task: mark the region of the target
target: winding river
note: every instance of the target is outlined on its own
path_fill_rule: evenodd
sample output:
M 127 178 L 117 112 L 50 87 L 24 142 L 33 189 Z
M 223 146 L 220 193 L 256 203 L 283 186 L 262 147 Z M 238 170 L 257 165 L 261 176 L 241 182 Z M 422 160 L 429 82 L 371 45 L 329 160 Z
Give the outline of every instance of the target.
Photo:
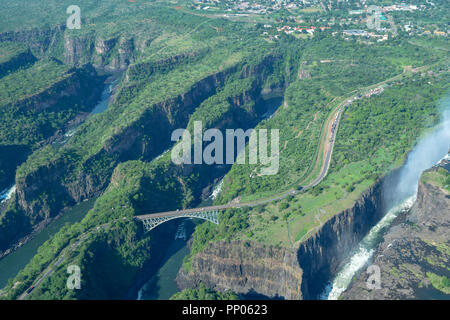
M 26 266 L 37 252 L 40 246 L 54 235 L 66 224 L 72 224 L 81 221 L 94 204 L 96 198 L 93 198 L 80 203 L 71 208 L 60 217 L 50 222 L 43 230 L 36 233 L 30 241 L 16 249 L 11 253 L 0 259 L 0 288 L 3 288 L 7 283 L 8 279 L 13 278 L 22 269 Z M 102 93 L 99 101 L 91 112 L 91 115 L 103 112 L 107 109 L 112 95 L 120 77 L 114 76 L 105 82 L 105 87 Z M 14 185 L 0 194 L 0 204 L 11 198 L 17 187 Z M 81 124 L 67 131 L 62 140 L 54 143 L 63 145 L 71 138 Z
M 187 246 L 187 241 L 192 233 L 195 226 L 193 222 L 190 221 L 185 225 L 187 238 L 185 239 L 174 239 L 168 249 L 161 265 L 154 275 L 139 289 L 137 299 L 140 300 L 161 300 L 168 299 L 178 291 L 175 279 L 182 265 L 184 257 L 189 254 L 189 250 Z M 261 116 L 260 120 L 270 119 L 283 102 L 283 97 L 275 96 L 260 101 L 260 108 L 266 110 Z M 200 207 L 211 206 L 221 190 L 223 183 L 223 179 L 216 183 L 211 194 L 208 198 L 198 205 Z M 180 223 L 177 218 L 174 222 L 167 223 Z M 164 153 L 168 152 L 171 149 L 167 149 Z

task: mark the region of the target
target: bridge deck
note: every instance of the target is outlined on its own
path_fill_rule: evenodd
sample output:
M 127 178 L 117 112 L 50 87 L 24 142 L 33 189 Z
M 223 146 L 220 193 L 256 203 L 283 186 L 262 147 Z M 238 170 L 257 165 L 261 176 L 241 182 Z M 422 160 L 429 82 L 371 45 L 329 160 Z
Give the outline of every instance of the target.
M 234 207 L 236 208 L 241 206 L 240 204 L 236 204 L 235 206 L 228 204 L 229 205 L 212 206 L 208 207 L 196 208 L 181 210 L 156 213 L 135 216 L 136 219 L 143 220 L 151 218 L 177 216 L 189 213 L 206 212 L 211 211 L 224 210 L 228 208 Z
M 289 190 L 284 192 L 279 195 L 266 199 L 247 203 L 231 203 L 224 205 L 187 209 L 175 211 L 162 212 L 135 216 L 136 219 L 143 221 L 147 219 L 163 217 L 181 216 L 185 214 L 203 212 L 223 210 L 230 208 L 251 207 L 266 204 L 273 201 L 280 200 L 289 195 L 294 195 L 300 192 L 304 192 L 318 184 L 319 184 L 326 175 L 329 167 L 337 130 L 344 107 L 342 105 L 333 116 L 336 118 L 331 123 L 328 129 L 327 139 L 326 140 L 328 145 L 325 148 L 326 155 L 321 169 L 320 175 L 308 185 L 303 187 L 299 190 Z M 330 126 L 334 124 L 334 128 Z
M 135 216 L 136 219 L 141 220 L 145 220 L 151 218 L 177 216 L 190 213 L 206 212 L 211 211 L 225 210 L 229 208 L 251 207 L 268 203 L 277 200 L 283 199 L 286 195 L 291 194 L 293 195 L 301 191 L 298 190 L 290 190 L 285 192 L 280 195 L 267 199 L 246 203 L 231 203 L 224 205 L 213 206 L 198 208 L 187 209 L 175 211 L 162 212 Z M 302 191 L 306 190 L 304 188 Z

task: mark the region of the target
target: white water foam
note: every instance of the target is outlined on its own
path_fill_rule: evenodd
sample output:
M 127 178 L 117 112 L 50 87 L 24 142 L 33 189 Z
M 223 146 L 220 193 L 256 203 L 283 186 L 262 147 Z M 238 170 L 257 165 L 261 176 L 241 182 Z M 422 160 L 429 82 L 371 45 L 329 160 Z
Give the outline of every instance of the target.
M 415 201 L 416 197 L 415 195 L 408 198 L 398 205 L 389 210 L 387 214 L 377 223 L 363 239 L 352 255 L 348 263 L 343 266 L 336 276 L 333 282 L 328 285 L 320 299 L 337 300 L 342 293 L 346 290 L 352 279 L 357 273 L 362 268 L 367 264 L 372 257 L 378 244 L 379 237 L 384 229 L 389 226 L 396 217 L 402 212 L 404 212 L 410 209 Z
M 215 200 L 221 191 L 223 183 L 223 178 L 219 183 L 214 189 L 210 197 L 211 197 L 212 200 Z
M 1 193 L 0 194 L 0 203 L 5 202 L 3 201 L 9 200 L 12 196 L 12 195 L 16 190 L 16 185 L 13 185 L 12 187 L 8 189 Z

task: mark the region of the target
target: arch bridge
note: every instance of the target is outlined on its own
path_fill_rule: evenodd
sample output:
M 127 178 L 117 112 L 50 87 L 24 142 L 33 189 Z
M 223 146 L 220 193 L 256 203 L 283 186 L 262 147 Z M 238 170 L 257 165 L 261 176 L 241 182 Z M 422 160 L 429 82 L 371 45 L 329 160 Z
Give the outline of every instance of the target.
M 173 219 L 182 218 L 197 218 L 209 221 L 217 225 L 219 224 L 218 213 L 219 215 L 219 209 L 214 208 L 214 209 L 199 208 L 197 209 L 190 209 L 177 211 L 173 211 L 162 213 L 149 214 L 137 216 L 135 218 L 143 222 L 145 232 L 148 232 L 163 223 Z

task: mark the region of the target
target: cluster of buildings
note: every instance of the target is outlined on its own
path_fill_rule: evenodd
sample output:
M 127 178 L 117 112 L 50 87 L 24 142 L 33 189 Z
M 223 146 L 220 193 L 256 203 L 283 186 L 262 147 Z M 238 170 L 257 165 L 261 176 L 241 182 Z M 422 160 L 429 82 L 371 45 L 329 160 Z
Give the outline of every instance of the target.
M 234 11 L 232 10 L 239 11 L 245 11 L 248 13 L 260 14 L 264 14 L 267 12 L 267 8 L 265 5 L 257 3 L 243 2 L 237 2 L 234 6 L 233 8 L 228 8 L 228 11 Z
M 400 4 L 395 4 L 390 6 L 386 6 L 382 8 L 383 13 L 384 12 L 397 11 L 408 11 L 412 12 L 418 9 L 418 6 L 409 4 L 402 3 Z
M 388 40 L 388 35 L 386 34 L 375 34 L 374 32 L 370 32 L 363 30 L 356 29 L 354 30 L 345 30 L 342 32 L 343 36 L 356 36 L 369 38 L 373 38 L 377 40 L 379 42 Z
M 323 27 L 325 26 L 319 27 L 312 26 L 308 27 L 303 27 L 299 26 L 293 27 L 285 25 L 286 26 L 279 27 L 278 26 L 277 31 L 286 33 L 287 34 L 291 34 L 295 32 L 302 33 L 307 33 L 312 35 L 317 30 L 323 31 L 327 29 L 330 29 L 330 27 Z
M 407 11 L 412 12 L 420 8 L 416 5 L 402 3 L 400 4 L 396 4 L 389 6 L 380 7 L 380 11 L 383 12 L 403 11 Z M 366 9 L 359 9 L 355 10 L 349 10 L 349 14 L 352 15 L 360 15 L 364 13 L 366 13 Z M 424 9 L 427 8 L 423 5 L 419 7 L 421 8 L 419 9 Z
M 412 35 L 448 36 L 448 31 L 434 30 L 434 26 L 426 27 L 419 25 L 415 26 L 405 21 L 396 21 L 397 26 L 392 19 L 387 19 L 383 13 L 396 12 L 410 12 L 426 10 L 437 6 L 429 0 L 424 4 L 407 4 L 403 2 L 386 6 L 380 6 L 380 20 L 389 23 L 392 28 L 388 28 L 386 23 L 376 30 L 377 34 L 366 28 L 367 16 L 375 12 L 368 12 L 370 6 L 365 0 L 355 1 L 338 0 L 340 4 L 338 8 L 331 2 L 312 0 L 240 0 L 236 1 L 226 0 L 193 0 L 194 7 L 200 10 L 209 10 L 221 12 L 224 17 L 231 18 L 249 17 L 253 15 L 269 15 L 283 9 L 287 10 L 288 14 L 281 17 L 274 16 L 274 26 L 267 24 L 263 27 L 267 29 L 262 33 L 270 40 L 278 38 L 280 33 L 291 34 L 307 34 L 311 36 L 317 31 L 323 31 L 331 28 L 335 29 L 332 36 L 341 35 L 345 37 L 354 36 L 369 39 L 370 44 L 374 41 L 381 42 L 388 39 L 388 32 L 397 35 L 398 30 L 402 30 Z M 334 10 L 343 10 L 349 13 L 337 17 L 328 13 Z M 317 12 L 316 16 L 304 16 L 303 12 Z M 295 24 L 306 24 L 310 27 L 292 26 Z
M 369 96 L 381 94 L 384 90 L 384 88 L 380 86 L 381 87 L 379 87 L 372 89 L 371 89 L 367 92 L 366 92 L 364 96 L 367 97 L 371 97 Z
M 196 9 L 201 10 L 199 9 L 207 10 L 211 8 L 211 6 L 219 6 L 223 9 L 230 12 L 241 13 L 243 12 L 249 14 L 264 14 L 270 11 L 274 12 L 279 10 L 282 8 L 295 8 L 298 6 L 296 4 L 292 3 L 287 4 L 280 1 L 271 1 L 269 0 L 265 1 L 261 0 L 238 1 L 228 1 L 206 0 L 194 0 L 193 3 L 197 5 Z M 200 6 L 205 4 L 209 4 L 210 6 L 204 7 Z

